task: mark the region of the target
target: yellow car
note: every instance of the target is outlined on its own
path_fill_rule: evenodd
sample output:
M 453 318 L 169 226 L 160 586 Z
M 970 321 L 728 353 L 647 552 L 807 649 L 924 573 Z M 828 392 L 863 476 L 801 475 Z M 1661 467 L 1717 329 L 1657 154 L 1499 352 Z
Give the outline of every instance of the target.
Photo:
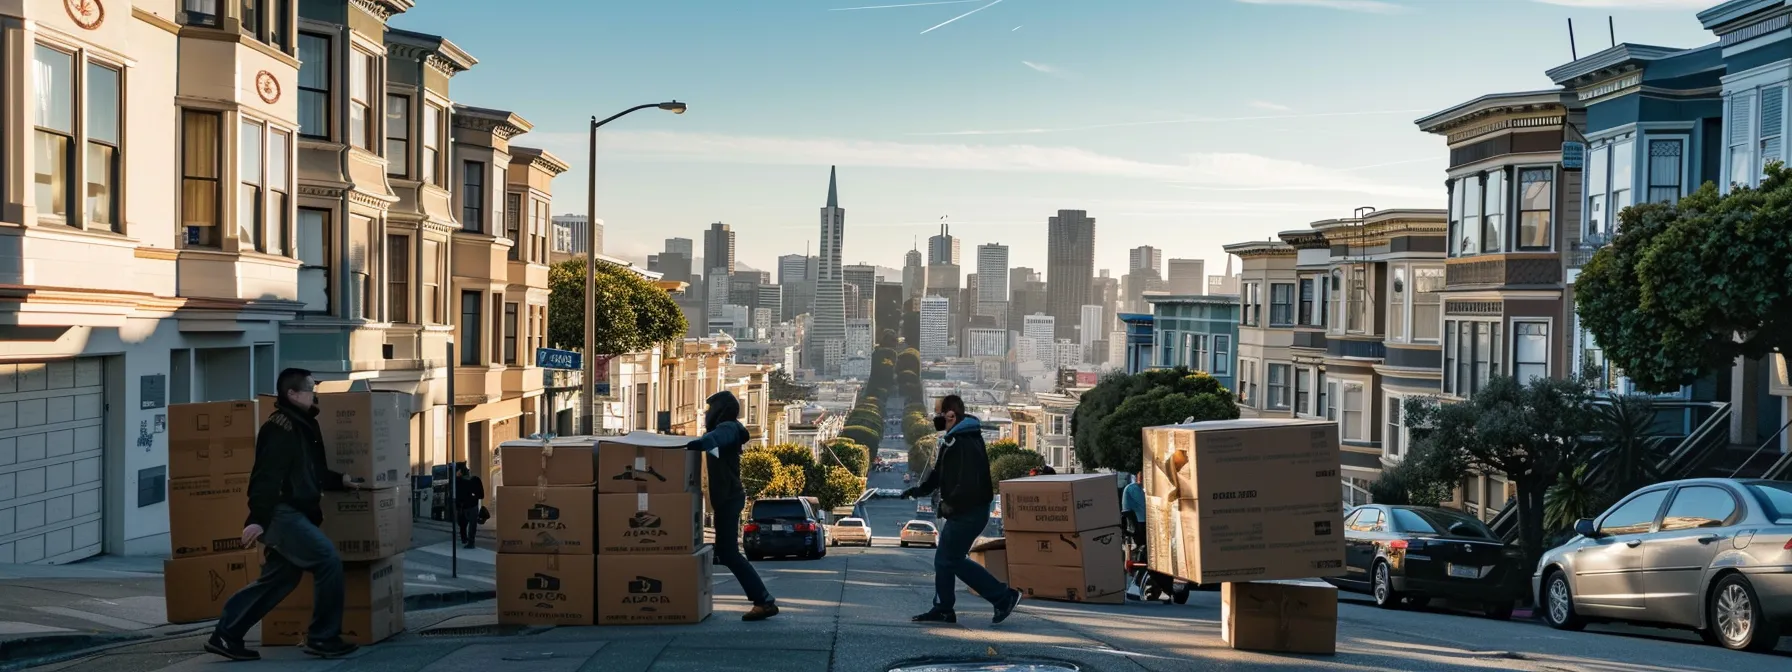
M 900 534 L 900 546 L 907 547 L 914 545 L 924 545 L 937 548 L 938 538 L 938 531 L 933 523 L 920 520 L 911 520 L 904 525 Z

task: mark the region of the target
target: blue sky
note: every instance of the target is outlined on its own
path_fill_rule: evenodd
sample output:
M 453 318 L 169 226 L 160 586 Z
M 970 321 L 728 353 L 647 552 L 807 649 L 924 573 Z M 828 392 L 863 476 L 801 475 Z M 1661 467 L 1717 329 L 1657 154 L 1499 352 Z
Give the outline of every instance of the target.
M 926 0 L 529 0 L 497 13 L 488 0 L 427 0 L 392 25 L 447 36 L 481 61 L 452 82 L 457 102 L 514 110 L 536 126 L 516 143 L 546 148 L 578 166 L 555 182 L 556 213 L 585 212 L 585 118 L 674 97 L 691 105 L 685 116 L 642 110 L 600 132 L 597 215 L 607 221 L 607 253 L 640 259 L 674 235 L 698 240 L 711 221 L 733 224 L 742 261 L 760 270 L 817 238 L 829 164 L 839 164 L 841 204 L 846 210 L 845 260 L 897 267 L 917 236 L 924 240 L 946 216 L 969 258 L 978 243 L 1007 243 L 1013 265 L 1044 269 L 1046 220 L 1059 209 L 1084 209 L 1097 219 L 1097 267 L 1125 273 L 1127 249 L 1150 243 L 1170 258 L 1205 258 L 1212 273 L 1224 264 L 1223 244 L 1265 238 L 1364 206 L 1442 208 L 1444 140 L 1418 131 L 1412 120 L 1485 93 L 1551 88 L 1542 71 L 1571 60 L 1565 19 L 1574 18 L 1581 56 L 1609 47 L 1606 16 L 1614 16 L 1619 42 L 1691 47 L 1713 41 L 1693 16 L 1718 0 L 1013 0 L 922 3 Z

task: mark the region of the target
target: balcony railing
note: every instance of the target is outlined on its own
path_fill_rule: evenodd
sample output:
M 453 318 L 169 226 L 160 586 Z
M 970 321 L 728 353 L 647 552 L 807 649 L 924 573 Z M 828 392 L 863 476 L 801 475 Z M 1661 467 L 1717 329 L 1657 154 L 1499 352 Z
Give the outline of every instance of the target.
M 1602 234 L 1586 234 L 1578 241 L 1571 244 L 1568 254 L 1568 267 L 1576 269 L 1582 268 L 1588 263 L 1595 252 L 1610 242 L 1609 236 Z

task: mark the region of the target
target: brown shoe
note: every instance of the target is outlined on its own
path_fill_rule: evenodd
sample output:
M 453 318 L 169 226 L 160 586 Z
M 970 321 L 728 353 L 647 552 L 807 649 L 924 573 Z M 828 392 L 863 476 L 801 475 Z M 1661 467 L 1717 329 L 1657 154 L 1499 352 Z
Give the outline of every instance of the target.
M 756 605 L 748 612 L 742 616 L 742 621 L 759 621 L 767 619 L 776 615 L 779 613 L 779 608 L 774 604 L 767 604 L 765 605 Z

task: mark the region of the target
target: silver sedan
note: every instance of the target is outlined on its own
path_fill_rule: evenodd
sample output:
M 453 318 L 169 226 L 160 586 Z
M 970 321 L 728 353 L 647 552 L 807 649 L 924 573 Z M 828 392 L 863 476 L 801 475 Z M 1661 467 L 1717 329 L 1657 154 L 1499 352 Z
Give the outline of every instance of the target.
M 1792 626 L 1792 483 L 1759 480 L 1689 479 L 1647 486 L 1629 494 L 1596 519 L 1582 519 L 1575 524 L 1576 538 L 1542 555 L 1533 578 L 1533 590 L 1550 626 L 1575 631 L 1591 622 L 1614 621 L 1693 629 L 1708 642 L 1739 650 L 1768 651 L 1774 648 L 1785 626 Z

